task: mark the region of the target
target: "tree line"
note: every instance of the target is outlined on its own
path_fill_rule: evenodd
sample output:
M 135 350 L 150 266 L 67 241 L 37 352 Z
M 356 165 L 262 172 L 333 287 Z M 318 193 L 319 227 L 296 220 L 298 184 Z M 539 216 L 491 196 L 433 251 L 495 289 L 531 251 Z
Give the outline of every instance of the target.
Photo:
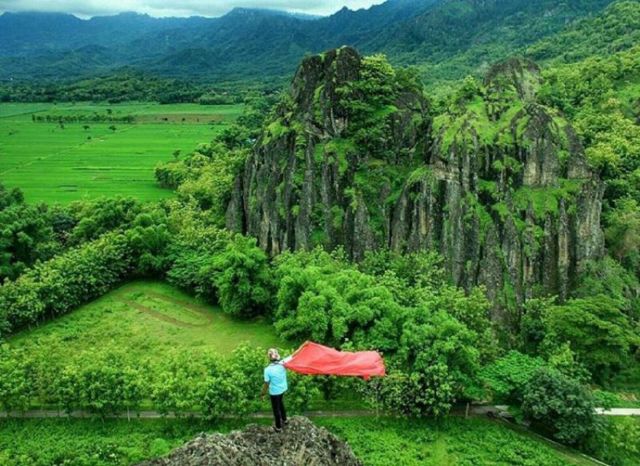
M 35 123 L 56 123 L 60 124 L 67 123 L 82 123 L 86 122 L 99 123 L 133 123 L 135 120 L 135 116 L 131 115 L 121 115 L 123 116 L 108 114 L 103 114 L 93 113 L 95 114 L 75 115 L 50 115 L 32 114 L 32 121 Z

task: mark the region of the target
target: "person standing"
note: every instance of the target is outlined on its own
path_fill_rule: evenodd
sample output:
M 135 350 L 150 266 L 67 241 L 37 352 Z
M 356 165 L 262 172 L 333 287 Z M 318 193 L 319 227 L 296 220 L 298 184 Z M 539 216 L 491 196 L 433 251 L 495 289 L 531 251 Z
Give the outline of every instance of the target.
M 287 425 L 287 417 L 284 402 L 284 395 L 288 389 L 286 367 L 283 365 L 292 358 L 292 355 L 282 360 L 277 349 L 271 348 L 267 353 L 269 364 L 264 370 L 264 382 L 261 393 L 262 400 L 268 390 L 270 398 L 275 422 L 274 431 L 281 432 L 283 427 Z

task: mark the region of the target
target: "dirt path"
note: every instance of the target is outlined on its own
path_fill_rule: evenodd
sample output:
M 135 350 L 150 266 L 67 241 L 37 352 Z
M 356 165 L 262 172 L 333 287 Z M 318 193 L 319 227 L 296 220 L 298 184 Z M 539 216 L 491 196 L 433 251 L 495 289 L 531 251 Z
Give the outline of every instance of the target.
M 640 416 L 640 408 L 614 408 L 608 409 L 600 408 L 596 408 L 597 414 L 609 416 Z
M 213 314 L 203 307 L 149 290 L 145 290 L 143 294 L 151 298 L 169 303 L 178 306 L 183 310 L 190 312 L 200 318 L 206 320 L 202 323 L 195 323 L 185 322 L 176 318 L 169 316 L 164 313 L 151 308 L 126 297 L 127 292 L 123 291 L 115 295 L 115 299 L 125 304 L 130 307 L 160 320 L 182 328 L 192 328 L 203 327 L 209 325 L 213 322 Z
M 210 321 L 200 324 L 195 324 L 182 321 L 169 316 L 161 312 L 152 309 L 148 307 L 131 300 L 122 297 L 118 297 L 117 300 L 123 303 L 132 308 L 158 319 L 176 326 L 184 328 L 195 328 L 205 326 L 211 323 Z
M 81 410 L 75 410 L 69 413 L 57 410 L 31 410 L 23 412 L 8 412 L 4 411 L 0 412 L 0 418 L 16 418 L 29 419 L 52 418 L 95 418 L 97 415 Z M 172 413 L 162 414 L 158 411 L 148 410 L 136 412 L 112 414 L 104 417 L 111 419 L 126 419 L 129 417 L 133 419 L 186 418 L 199 418 L 203 417 L 201 413 L 195 412 L 187 412 L 176 414 Z M 322 411 L 318 410 L 305 412 L 304 415 L 308 417 L 367 417 L 376 416 L 376 412 L 369 410 Z M 273 418 L 272 412 L 258 412 L 241 417 L 246 417 L 258 419 L 267 418 Z M 240 416 L 223 416 L 223 418 L 234 419 Z
M 209 320 L 213 320 L 213 316 L 212 316 L 210 311 L 203 306 L 185 301 L 173 297 L 167 296 L 157 292 L 149 290 L 146 290 L 144 293 L 151 297 L 162 300 L 169 303 L 178 305 L 196 313 L 200 316 L 204 316 Z
M 0 411 L 0 418 L 14 417 L 17 418 L 50 418 L 65 417 L 80 418 L 95 417 L 95 415 L 87 411 L 79 410 L 75 410 L 68 414 L 60 410 L 42 410 L 31 410 L 23 412 L 17 411 L 8 412 L 4 411 Z M 337 411 L 317 410 L 304 412 L 304 415 L 310 417 L 359 417 L 364 416 L 368 417 L 380 415 L 374 410 L 341 410 Z M 131 412 L 129 417 L 146 419 L 188 417 L 199 418 L 203 416 L 197 412 L 186 412 L 175 414 L 174 413 L 164 414 L 154 410 L 145 410 L 137 412 Z M 597 408 L 597 414 L 613 416 L 640 416 L 640 409 L 615 408 L 605 411 L 601 408 Z M 477 406 L 472 408 L 468 413 L 472 416 L 486 417 L 490 412 L 501 412 L 501 407 L 489 406 Z M 272 413 L 266 411 L 249 414 L 245 417 L 256 418 L 272 418 Z M 106 418 L 128 418 L 127 413 L 118 413 L 120 414 L 107 415 Z M 459 409 L 452 411 L 451 415 L 465 415 L 464 407 Z M 236 418 L 239 416 L 228 416 L 228 418 Z

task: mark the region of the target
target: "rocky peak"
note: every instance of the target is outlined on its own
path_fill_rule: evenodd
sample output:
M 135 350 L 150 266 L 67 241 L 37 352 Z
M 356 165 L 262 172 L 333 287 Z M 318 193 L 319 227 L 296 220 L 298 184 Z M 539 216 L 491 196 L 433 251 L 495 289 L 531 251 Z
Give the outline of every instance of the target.
M 537 64 L 530 60 L 516 57 L 512 57 L 493 65 L 488 71 L 484 80 L 484 85 L 490 93 L 505 94 L 510 95 L 515 94 L 518 98 L 528 101 L 533 100 L 542 81 L 541 72 Z
M 541 81 L 537 65 L 517 58 L 493 66 L 482 85 L 466 93 L 451 110 L 431 120 L 420 86 L 404 72 L 393 70 L 382 57 L 360 57 L 354 49 L 344 48 L 306 59 L 296 74 L 289 99 L 285 99 L 261 137 L 237 182 L 227 214 L 228 227 L 256 236 L 260 245 L 272 254 L 321 245 L 329 249 L 342 245 L 354 260 L 360 260 L 368 249 L 386 248 L 404 252 L 430 248 L 442 252 L 453 282 L 467 288 L 483 283 L 496 306 L 496 319 L 508 319 L 502 309 L 517 307 L 538 294 L 567 295 L 572 280 L 587 260 L 598 258 L 603 252 L 603 236 L 600 227 L 602 184 L 588 166 L 570 124 L 558 112 L 539 103 L 535 95 Z
M 361 57 L 357 51 L 350 47 L 337 48 L 322 54 L 306 58 L 299 67 L 292 82 L 291 91 L 294 112 L 308 123 L 317 118 L 316 125 L 328 129 L 336 129 L 344 126 L 344 120 L 347 115 L 347 110 L 342 106 L 337 90 L 343 88 L 347 83 L 358 80 L 361 66 Z
M 250 425 L 242 431 L 235 431 L 227 435 L 217 434 L 202 434 L 171 453 L 166 457 L 142 463 L 138 466 L 275 466 L 298 465 L 321 466 L 361 466 L 362 464 L 355 456 L 349 446 L 325 429 L 315 426 L 309 419 L 297 416 L 292 418 L 283 432 L 277 433 L 269 426 Z
M 330 249 L 343 244 L 354 258 L 361 258 L 368 249 L 387 246 L 389 238 L 388 210 L 391 206 L 385 199 L 399 192 L 404 179 L 420 160 L 421 148 L 426 147 L 427 104 L 417 85 L 411 85 L 411 79 L 399 79 L 392 67 L 381 57 L 362 58 L 353 48 L 344 47 L 305 59 L 294 78 L 289 97 L 281 102 L 273 118 L 266 127 L 246 165 L 244 174 L 238 179 L 227 217 L 228 227 L 255 235 L 266 250 L 273 254 L 289 249 L 311 248 L 319 244 Z

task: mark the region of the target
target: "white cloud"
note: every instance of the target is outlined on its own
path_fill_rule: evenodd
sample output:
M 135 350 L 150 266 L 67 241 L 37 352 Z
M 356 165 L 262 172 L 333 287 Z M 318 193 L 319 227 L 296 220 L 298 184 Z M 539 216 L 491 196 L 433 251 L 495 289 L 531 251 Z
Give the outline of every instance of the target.
M 0 11 L 34 11 L 71 13 L 83 17 L 115 14 L 126 11 L 133 11 L 159 17 L 168 16 L 190 16 L 194 15 L 209 16 L 219 16 L 224 14 L 235 7 L 258 8 L 266 8 L 321 15 L 331 14 L 345 6 L 351 9 L 366 8 L 374 4 L 382 3 L 384 0 L 107 0 L 0 0 Z

